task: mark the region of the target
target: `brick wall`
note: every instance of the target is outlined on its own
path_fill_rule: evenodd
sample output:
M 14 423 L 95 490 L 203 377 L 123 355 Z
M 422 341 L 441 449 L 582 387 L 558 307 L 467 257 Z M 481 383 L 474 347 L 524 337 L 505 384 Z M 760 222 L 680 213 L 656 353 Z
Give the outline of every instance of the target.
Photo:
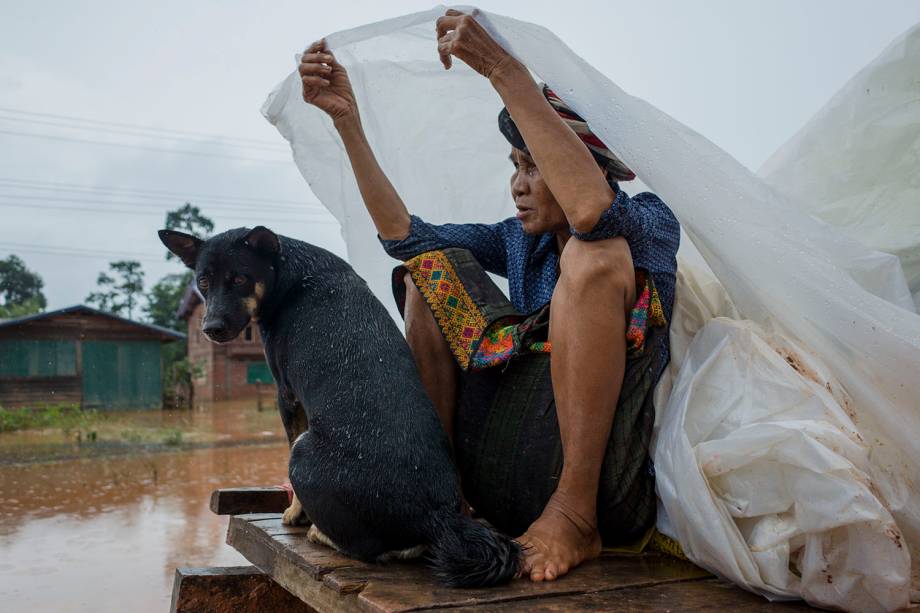
M 189 360 L 194 364 L 200 364 L 203 368 L 203 374 L 194 380 L 194 389 L 196 400 L 208 402 L 213 400 L 213 387 L 211 383 L 213 376 L 213 352 L 212 343 L 206 338 L 201 330 L 201 323 L 204 311 L 203 305 L 199 304 L 189 318 L 187 335 L 188 351 Z
M 202 363 L 204 375 L 195 381 L 195 390 L 196 398 L 205 402 L 257 397 L 258 385 L 247 383 L 247 370 L 250 363 L 265 361 L 259 331 L 257 325 L 250 325 L 236 340 L 223 344 L 212 343 L 201 331 L 201 323 L 204 313 L 204 305 L 199 303 L 189 319 L 188 340 L 189 359 L 194 363 Z M 262 384 L 262 397 L 267 401 L 273 400 L 276 393 L 276 386 Z

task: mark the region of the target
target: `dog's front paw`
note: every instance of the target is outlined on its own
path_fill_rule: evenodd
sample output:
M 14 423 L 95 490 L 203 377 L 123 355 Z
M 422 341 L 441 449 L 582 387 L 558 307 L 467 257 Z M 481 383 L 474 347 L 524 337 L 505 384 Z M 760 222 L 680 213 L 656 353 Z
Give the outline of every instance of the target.
M 307 523 L 307 519 L 302 506 L 296 495 L 294 493 L 291 505 L 283 512 L 282 519 L 282 523 L 285 525 L 303 525 Z
M 331 539 L 318 529 L 314 523 L 310 528 L 307 534 L 307 539 L 312 543 L 326 546 L 336 550 L 339 548 L 331 541 Z

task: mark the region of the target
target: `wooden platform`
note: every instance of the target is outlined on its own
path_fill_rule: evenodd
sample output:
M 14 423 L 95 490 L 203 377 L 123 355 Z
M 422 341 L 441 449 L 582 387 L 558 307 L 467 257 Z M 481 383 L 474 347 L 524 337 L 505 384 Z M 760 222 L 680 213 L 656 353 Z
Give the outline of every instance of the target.
M 490 611 L 641 611 L 645 613 L 672 611 L 701 611 L 794 612 L 815 610 L 801 603 L 772 604 L 761 598 L 718 580 L 694 565 L 660 554 L 623 555 L 607 554 L 574 570 L 570 575 L 554 582 L 536 583 L 521 579 L 499 588 L 465 590 L 444 588 L 433 581 L 429 571 L 419 563 L 396 563 L 385 565 L 369 565 L 342 556 L 328 548 L 310 543 L 305 537 L 308 528 L 283 526 L 278 513 L 255 513 L 230 517 L 227 541 L 255 566 L 309 606 L 320 612 L 380 612 L 448 610 L 477 612 Z

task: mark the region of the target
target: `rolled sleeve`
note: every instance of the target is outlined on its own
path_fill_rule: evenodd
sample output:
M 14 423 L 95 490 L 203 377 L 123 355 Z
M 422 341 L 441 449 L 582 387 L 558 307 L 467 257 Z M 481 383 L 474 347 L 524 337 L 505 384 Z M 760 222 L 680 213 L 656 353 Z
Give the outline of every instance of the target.
M 654 234 L 657 220 L 667 208 L 658 197 L 650 193 L 644 193 L 631 198 L 623 191 L 619 190 L 611 205 L 604 211 L 593 228 L 587 232 L 579 232 L 573 228 L 569 228 L 572 236 L 582 241 L 596 241 L 621 236 L 631 245 L 637 244 Z
M 378 237 L 386 253 L 392 257 L 404 261 L 427 251 L 449 248 L 460 248 L 469 250 L 486 270 L 507 277 L 507 262 L 505 240 L 504 222 L 493 224 L 431 224 L 412 214 L 410 218 L 410 232 L 405 238 L 398 240 L 389 240 Z

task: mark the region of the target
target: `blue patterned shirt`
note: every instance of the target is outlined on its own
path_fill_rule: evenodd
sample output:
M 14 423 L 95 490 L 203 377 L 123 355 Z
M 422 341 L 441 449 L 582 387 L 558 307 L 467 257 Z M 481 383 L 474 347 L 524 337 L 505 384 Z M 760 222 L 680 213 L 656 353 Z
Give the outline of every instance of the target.
M 487 271 L 508 279 L 511 302 L 521 314 L 530 314 L 549 302 L 558 278 L 559 257 L 555 234 L 529 235 L 524 233 L 521 222 L 514 217 L 494 224 L 429 224 L 413 214 L 409 235 L 401 240 L 381 240 L 384 250 L 395 259 L 406 260 L 423 252 L 451 247 L 467 249 Z M 615 199 L 590 232 L 580 233 L 570 228 L 573 238 L 590 241 L 622 236 L 629 244 L 634 265 L 649 272 L 658 291 L 666 317 L 670 322 L 673 305 L 677 267 L 676 258 L 680 237 L 680 226 L 674 215 L 659 197 L 648 192 L 629 197 L 622 189 L 618 189 Z M 668 355 L 667 336 L 661 335 L 664 340 L 665 364 Z

